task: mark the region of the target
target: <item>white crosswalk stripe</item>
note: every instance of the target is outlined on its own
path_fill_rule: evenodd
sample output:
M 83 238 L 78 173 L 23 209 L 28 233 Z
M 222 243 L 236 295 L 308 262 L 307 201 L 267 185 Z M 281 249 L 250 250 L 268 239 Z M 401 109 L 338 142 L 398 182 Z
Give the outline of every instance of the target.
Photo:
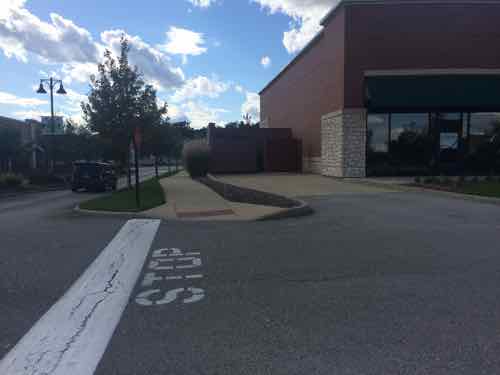
M 72 286 L 30 330 L 4 358 L 0 363 L 0 375 L 32 375 L 39 374 L 62 375 L 89 375 L 93 374 L 124 311 L 160 224 L 160 220 L 129 220 L 98 257 Z

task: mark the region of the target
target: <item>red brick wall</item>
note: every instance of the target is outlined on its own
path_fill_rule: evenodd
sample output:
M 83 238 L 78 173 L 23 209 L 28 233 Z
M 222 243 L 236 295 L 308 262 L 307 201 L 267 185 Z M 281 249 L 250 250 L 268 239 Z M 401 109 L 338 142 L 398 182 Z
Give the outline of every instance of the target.
M 303 144 L 303 153 L 305 157 L 317 157 L 321 155 L 321 142 L 320 135 L 322 115 L 341 109 L 343 104 L 344 46 L 344 11 L 340 10 L 326 29 L 323 36 L 307 51 L 301 56 L 261 94 L 261 119 L 269 121 L 269 127 L 292 128 L 293 136 L 302 140 Z
M 345 94 L 344 105 L 348 108 L 363 107 L 363 83 L 365 70 L 400 69 L 464 69 L 469 68 L 500 69 L 500 4 L 428 4 L 391 4 L 351 5 L 345 8 L 346 30 L 345 73 Z

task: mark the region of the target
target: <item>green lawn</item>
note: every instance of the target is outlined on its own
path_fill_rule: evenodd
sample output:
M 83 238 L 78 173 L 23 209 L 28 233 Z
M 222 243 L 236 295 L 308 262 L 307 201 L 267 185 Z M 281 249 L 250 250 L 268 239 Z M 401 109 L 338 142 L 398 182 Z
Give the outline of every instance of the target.
M 500 182 L 489 182 L 483 181 L 485 182 L 472 183 L 468 183 L 463 186 L 459 188 L 459 191 L 463 193 L 483 196 L 492 197 L 496 197 L 500 198 Z
M 135 189 L 125 189 L 114 192 L 112 194 L 94 199 L 88 201 L 80 204 L 80 208 L 88 210 L 103 211 L 130 212 L 138 212 L 147 210 L 161 205 L 166 202 L 163 189 L 156 177 L 140 183 L 140 191 L 141 205 L 139 209 L 136 206 Z

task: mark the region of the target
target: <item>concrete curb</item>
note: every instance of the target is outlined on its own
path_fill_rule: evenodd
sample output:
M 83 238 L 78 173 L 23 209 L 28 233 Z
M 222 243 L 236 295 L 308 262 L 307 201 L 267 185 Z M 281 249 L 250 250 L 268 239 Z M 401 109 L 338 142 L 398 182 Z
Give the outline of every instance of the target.
M 284 210 L 279 212 L 261 216 L 254 221 L 265 221 L 278 220 L 292 218 L 296 218 L 298 217 L 311 215 L 315 212 L 305 201 L 294 199 L 296 201 L 300 203 L 300 205 L 296 207 L 290 208 Z
M 124 217 L 145 218 L 156 218 L 150 215 L 141 215 L 141 212 L 126 212 L 108 211 L 104 211 L 88 210 L 80 208 L 77 204 L 73 209 L 73 211 L 77 213 L 81 213 L 91 215 L 102 215 L 120 217 Z
M 240 220 L 212 220 L 212 222 L 244 222 L 267 221 L 301 217 L 313 214 L 315 212 L 305 201 L 293 199 L 301 204 L 296 207 L 285 209 L 275 213 L 263 215 L 254 219 Z M 167 220 L 178 221 L 201 221 L 210 222 L 210 218 L 204 218 L 202 220 L 179 218 L 163 218 L 153 215 L 144 214 L 140 212 L 127 212 L 105 211 L 101 211 L 81 209 L 77 204 L 73 209 L 74 212 L 88 215 L 101 216 L 110 216 L 128 218 L 147 218 Z

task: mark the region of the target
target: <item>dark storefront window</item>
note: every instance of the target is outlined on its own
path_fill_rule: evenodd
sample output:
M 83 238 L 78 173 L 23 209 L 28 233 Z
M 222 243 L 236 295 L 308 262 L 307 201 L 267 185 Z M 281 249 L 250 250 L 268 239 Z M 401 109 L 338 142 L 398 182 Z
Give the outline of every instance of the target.
M 391 115 L 391 132 L 390 155 L 395 174 L 402 175 L 419 175 L 426 174 L 431 160 L 432 151 L 433 145 L 429 127 L 429 114 L 425 113 L 398 113 Z
M 431 113 L 378 113 L 368 114 L 367 121 L 367 175 L 378 176 L 405 175 L 448 174 L 479 174 L 500 173 L 500 113 L 484 113 L 435 112 Z
M 500 113 L 471 113 L 470 115 L 468 143 L 466 161 L 466 167 L 468 171 L 472 171 L 476 170 L 482 173 L 500 173 Z
M 370 114 L 367 119 L 368 133 L 368 148 L 370 152 L 379 153 L 384 153 L 388 152 L 389 126 L 389 114 Z
M 383 173 L 389 166 L 389 157 L 388 153 L 389 147 L 389 114 L 369 114 L 367 117 L 367 168 L 370 169 L 366 172 L 373 175 Z

